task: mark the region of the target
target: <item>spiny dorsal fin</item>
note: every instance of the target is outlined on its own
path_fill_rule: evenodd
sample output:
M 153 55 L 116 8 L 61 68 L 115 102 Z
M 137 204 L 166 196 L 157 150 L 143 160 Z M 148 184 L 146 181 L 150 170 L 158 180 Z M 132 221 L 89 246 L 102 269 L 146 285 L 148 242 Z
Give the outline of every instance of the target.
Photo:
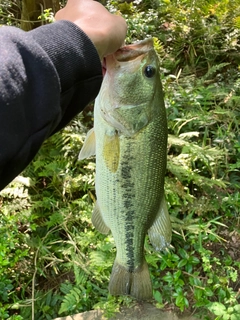
M 158 213 L 154 222 L 152 226 L 149 228 L 148 233 L 150 241 L 154 248 L 158 251 L 162 250 L 170 246 L 171 239 L 172 235 L 172 230 L 170 218 L 168 211 L 166 202 L 165 197 L 163 197 Z
M 92 217 L 92 222 L 94 226 L 99 232 L 103 234 L 107 234 L 110 230 L 106 225 L 104 221 L 103 220 L 101 212 L 97 202 L 96 200 L 95 206 L 93 210 Z
M 120 144 L 119 137 L 118 133 L 114 133 L 116 134 L 112 136 L 106 135 L 104 136 L 103 151 L 103 155 L 105 163 L 108 169 L 113 173 L 114 173 L 117 171 L 119 163 L 120 151 Z
M 88 158 L 95 155 L 96 153 L 96 146 L 95 135 L 94 128 L 92 128 L 92 129 L 88 131 L 87 135 L 82 148 L 79 154 L 78 159 L 80 160 L 84 160 L 82 159 Z

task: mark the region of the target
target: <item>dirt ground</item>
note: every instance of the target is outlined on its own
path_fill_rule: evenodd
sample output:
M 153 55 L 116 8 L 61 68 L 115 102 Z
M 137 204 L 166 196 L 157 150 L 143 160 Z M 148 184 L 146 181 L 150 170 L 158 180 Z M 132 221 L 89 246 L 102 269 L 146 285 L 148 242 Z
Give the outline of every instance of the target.
M 132 308 L 127 308 L 123 309 L 120 313 L 115 314 L 115 316 L 110 318 L 110 320 L 196 320 L 198 319 L 192 316 L 179 317 L 175 314 L 171 312 L 164 312 L 152 305 L 148 303 L 143 303 L 143 304 L 136 306 Z M 107 319 L 100 310 L 91 311 L 82 313 L 70 316 L 57 318 L 53 320 L 96 320 Z

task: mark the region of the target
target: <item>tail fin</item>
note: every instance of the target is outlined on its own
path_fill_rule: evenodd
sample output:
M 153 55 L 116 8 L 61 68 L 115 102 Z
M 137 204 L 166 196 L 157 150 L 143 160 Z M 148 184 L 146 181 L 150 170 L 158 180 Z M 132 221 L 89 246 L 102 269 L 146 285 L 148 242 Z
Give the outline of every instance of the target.
M 129 272 L 126 268 L 122 266 L 115 260 L 112 270 L 109 286 L 109 291 L 111 295 L 130 295 L 134 297 L 139 300 L 147 300 L 152 298 L 152 286 L 148 266 L 145 260 L 141 266 L 137 268 L 134 272 Z

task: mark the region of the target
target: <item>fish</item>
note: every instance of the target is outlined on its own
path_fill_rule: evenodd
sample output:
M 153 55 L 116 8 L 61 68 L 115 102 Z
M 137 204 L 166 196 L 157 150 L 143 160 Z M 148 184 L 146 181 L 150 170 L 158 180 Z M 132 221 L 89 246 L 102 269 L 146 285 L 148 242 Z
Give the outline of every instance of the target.
M 160 77 L 159 59 L 153 45 L 153 38 L 148 39 L 124 46 L 114 53 L 106 57 L 105 62 L 106 70 L 100 90 L 94 105 L 94 124 L 92 129 L 87 133 L 85 141 L 79 155 L 80 160 L 96 155 L 96 171 L 95 180 L 96 200 L 92 215 L 92 223 L 99 232 L 107 235 L 111 230 L 116 246 L 116 257 L 113 265 L 109 283 L 109 294 L 114 295 L 129 295 L 139 300 L 147 300 L 152 298 L 152 286 L 150 274 L 144 253 L 144 244 L 147 232 L 151 243 L 156 250 L 162 250 L 170 246 L 172 232 L 171 223 L 164 194 L 164 182 L 167 158 L 167 120 Z

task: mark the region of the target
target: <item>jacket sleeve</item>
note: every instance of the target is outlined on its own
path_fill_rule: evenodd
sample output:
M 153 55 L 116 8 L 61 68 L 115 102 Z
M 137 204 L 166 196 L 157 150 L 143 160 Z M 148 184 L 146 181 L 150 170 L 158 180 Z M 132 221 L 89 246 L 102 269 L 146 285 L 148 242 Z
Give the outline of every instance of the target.
M 0 191 L 25 168 L 33 158 L 46 138 L 62 128 L 91 101 L 97 96 L 102 80 L 102 69 L 98 54 L 95 47 L 85 33 L 74 24 L 68 21 L 59 21 L 52 24 L 40 27 L 28 33 L 13 27 L 0 27 L 0 34 L 0 166 Z

